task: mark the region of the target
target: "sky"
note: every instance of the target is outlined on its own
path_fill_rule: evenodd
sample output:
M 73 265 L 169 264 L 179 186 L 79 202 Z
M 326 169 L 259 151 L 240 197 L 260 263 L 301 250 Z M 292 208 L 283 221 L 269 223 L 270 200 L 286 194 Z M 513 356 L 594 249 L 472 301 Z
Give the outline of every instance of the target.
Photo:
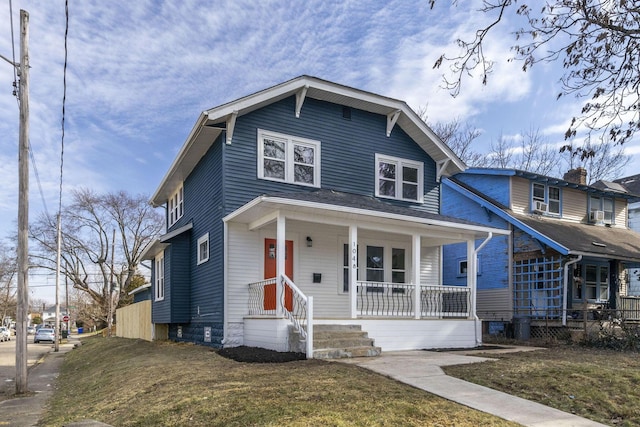
M 63 203 L 74 189 L 88 188 L 100 193 L 122 190 L 150 196 L 156 189 L 202 111 L 305 74 L 401 100 L 417 111 L 426 110 L 429 124 L 457 119 L 482 131 L 474 149 L 484 152 L 500 135 L 517 140 L 525 131 L 536 127 L 548 143 L 562 145 L 571 116 L 579 112 L 581 101 L 567 96 L 556 101 L 561 68 L 556 64 L 539 64 L 524 74 L 518 62 L 509 62 L 512 33 L 519 24 L 505 20 L 490 36 L 484 52 L 496 62 L 486 86 L 477 78 L 464 79 L 461 94 L 454 98 L 442 85 L 448 64 L 434 70 L 433 64 L 442 53 L 454 54 L 456 38 L 469 38 L 488 18 L 477 11 L 478 0 L 467 0 L 457 7 L 440 0 L 432 11 L 427 0 L 368 1 L 364 0 L 259 0 L 206 1 L 114 0 L 106 1 L 69 1 L 63 181 Z M 34 218 L 41 212 L 57 213 L 60 179 L 65 18 L 65 0 L 3 0 L 0 4 L 0 56 L 19 61 L 20 8 L 30 13 L 30 141 L 35 164 L 30 165 L 30 218 Z M 13 93 L 14 68 L 0 58 L 0 230 L 1 237 L 17 233 L 19 109 Z M 32 297 L 53 300 L 53 277 L 30 279 Z M 625 152 L 634 158 L 619 176 L 637 175 L 640 156 L 640 140 L 636 138 L 625 145 Z

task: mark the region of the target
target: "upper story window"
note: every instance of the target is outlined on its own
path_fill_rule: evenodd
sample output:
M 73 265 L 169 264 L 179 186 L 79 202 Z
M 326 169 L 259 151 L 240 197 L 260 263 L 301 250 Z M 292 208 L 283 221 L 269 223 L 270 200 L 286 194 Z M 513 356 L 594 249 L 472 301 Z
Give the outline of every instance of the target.
M 183 191 L 183 186 L 181 185 L 177 191 L 171 195 L 168 201 L 168 211 L 169 227 L 176 223 L 184 214 Z
M 375 158 L 376 166 L 376 196 L 408 201 L 423 202 L 423 163 L 414 161 L 376 154 Z
M 531 211 L 560 216 L 561 212 L 561 193 L 560 188 L 539 183 L 532 183 L 532 204 Z
M 154 283 L 155 283 L 154 289 L 155 291 L 155 299 L 156 301 L 165 299 L 164 298 L 164 258 L 163 253 L 155 257 L 155 269 L 154 273 L 155 277 Z
M 258 130 L 258 178 L 263 179 L 316 187 L 320 187 L 320 141 L 311 140 L 262 130 Z
M 589 197 L 589 222 L 598 223 L 613 224 L 615 219 L 614 202 L 612 198 L 608 198 L 591 195 Z

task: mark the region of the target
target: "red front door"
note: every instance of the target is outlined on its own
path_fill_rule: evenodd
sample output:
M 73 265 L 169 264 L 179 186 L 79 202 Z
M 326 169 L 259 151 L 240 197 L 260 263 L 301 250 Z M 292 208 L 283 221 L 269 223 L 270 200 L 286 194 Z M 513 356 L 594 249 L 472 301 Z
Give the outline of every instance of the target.
M 264 279 L 270 279 L 276 277 L 277 272 L 276 249 L 276 239 L 265 239 L 264 256 Z M 264 292 L 264 310 L 276 310 L 276 284 L 265 285 Z M 293 280 L 293 241 L 287 240 L 285 243 L 285 273 L 288 278 Z M 285 308 L 291 312 L 293 303 L 293 298 L 292 291 L 289 286 L 285 286 Z

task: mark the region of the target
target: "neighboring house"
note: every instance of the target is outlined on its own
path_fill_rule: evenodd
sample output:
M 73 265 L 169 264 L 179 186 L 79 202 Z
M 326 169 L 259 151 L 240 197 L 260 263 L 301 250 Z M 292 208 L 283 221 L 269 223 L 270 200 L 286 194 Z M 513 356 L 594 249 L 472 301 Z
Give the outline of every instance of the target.
M 640 233 L 640 174 L 631 176 L 615 180 L 614 182 L 623 186 L 626 191 L 631 194 L 637 196 L 633 199 L 629 200 L 628 211 L 628 226 L 633 230 Z M 629 289 L 628 294 L 631 296 L 640 296 L 640 267 L 638 267 L 629 269 Z
M 511 235 L 494 238 L 487 246 L 486 251 L 490 256 L 481 255 L 478 264 L 478 278 L 477 313 L 484 320 L 511 320 L 513 315 L 537 319 L 556 320 L 565 324 L 567 320 L 581 315 L 583 309 L 594 310 L 625 305 L 628 285 L 627 270 L 640 267 L 640 234 L 630 230 L 627 224 L 628 201 L 632 196 L 620 188 L 609 188 L 586 185 L 586 171 L 580 168 L 568 172 L 562 180 L 519 170 L 473 168 L 442 180 L 442 214 L 473 220 L 489 226 L 512 230 Z M 444 247 L 444 284 L 461 284 L 465 282 L 466 267 L 465 250 L 458 245 Z
M 56 306 L 43 307 L 42 317 L 43 323 L 50 325 L 54 325 L 56 320 Z M 64 316 L 68 314 L 66 310 L 66 307 L 61 305 L 59 309 L 60 319 Z
M 145 249 L 144 259 L 152 260 L 152 322 L 167 327 L 169 339 L 221 347 L 245 345 L 284 351 L 300 348 L 313 358 L 313 325 L 358 325 L 384 350 L 448 347 L 472 347 L 480 342 L 479 325 L 475 317 L 475 274 L 463 286 L 443 287 L 441 266 L 443 245 L 462 241 L 470 258 L 475 257 L 483 241 L 507 231 L 440 215 L 440 178 L 461 172 L 465 166 L 404 102 L 311 77 L 302 76 L 202 113 L 150 202 L 166 209 L 167 233 Z M 315 350 L 330 344 L 315 342 Z

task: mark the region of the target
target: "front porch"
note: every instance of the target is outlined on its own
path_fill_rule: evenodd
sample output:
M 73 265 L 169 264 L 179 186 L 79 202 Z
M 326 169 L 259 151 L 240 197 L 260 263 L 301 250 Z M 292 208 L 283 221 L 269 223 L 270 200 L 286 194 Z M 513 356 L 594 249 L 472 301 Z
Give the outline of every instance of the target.
M 345 212 L 338 205 L 292 206 L 279 199 L 277 203 L 257 203 L 225 218 L 226 261 L 225 274 L 227 308 L 225 312 L 225 346 L 248 345 L 287 351 L 297 346 L 291 339 L 289 328 L 300 333 L 308 357 L 313 357 L 313 325 L 359 325 L 384 351 L 432 348 L 475 347 L 481 343 L 480 323 L 475 315 L 476 262 L 468 262 L 467 286 L 445 286 L 442 282 L 442 248 L 445 244 L 466 242 L 468 259 L 476 261 L 478 252 L 491 237 L 493 229 L 464 223 L 447 222 L 437 215 L 419 213 L 411 217 L 362 210 Z

